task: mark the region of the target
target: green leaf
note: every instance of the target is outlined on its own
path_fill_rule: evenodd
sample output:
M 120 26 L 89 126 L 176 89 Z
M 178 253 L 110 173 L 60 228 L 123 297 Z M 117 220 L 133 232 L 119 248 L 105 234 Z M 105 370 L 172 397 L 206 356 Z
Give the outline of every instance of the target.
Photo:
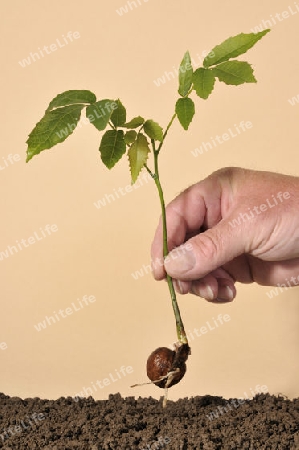
M 118 162 L 126 151 L 126 146 L 124 138 L 124 134 L 123 130 L 107 130 L 104 134 L 101 140 L 99 151 L 101 152 L 101 158 L 106 167 L 110 169 Z
M 246 62 L 238 61 L 229 61 L 222 63 L 218 65 L 214 68 L 212 70 L 215 76 L 221 81 L 229 85 L 239 85 L 245 83 L 253 83 L 257 82 L 253 74 L 253 70 L 250 64 Z
M 149 145 L 147 139 L 145 135 L 141 133 L 138 133 L 137 140 L 133 143 L 128 152 L 129 163 L 131 172 L 132 184 L 136 182 L 139 174 L 142 169 L 148 158 L 148 154 L 150 151 Z
M 261 32 L 245 34 L 243 33 L 237 35 L 229 38 L 223 42 L 219 45 L 215 46 L 209 54 L 203 61 L 203 65 L 207 68 L 211 66 L 228 60 L 236 57 L 246 52 L 252 47 L 265 35 L 271 30 L 267 29 Z
M 46 111 L 47 112 L 55 108 L 75 104 L 83 104 L 85 103 L 90 104 L 96 102 L 96 96 L 91 91 L 87 90 L 69 90 L 57 95 L 50 103 Z
M 193 74 L 193 86 L 198 96 L 204 99 L 207 99 L 213 90 L 214 88 L 215 81 L 215 77 L 211 69 L 199 68 Z
M 118 127 L 124 125 L 126 121 L 126 110 L 119 99 L 115 102 L 117 105 L 118 106 L 114 110 L 111 116 L 111 120 L 114 126 Z
M 138 127 L 142 125 L 144 122 L 144 118 L 140 117 L 142 116 L 137 116 L 127 123 L 123 125 L 125 127 L 129 129 L 133 129 Z
M 163 130 L 161 126 L 156 122 L 155 122 L 152 120 L 147 120 L 144 124 L 144 130 L 146 134 L 150 137 L 150 139 L 156 140 L 161 142 L 163 139 Z
M 183 97 L 185 97 L 188 93 L 191 87 L 192 83 L 192 76 L 193 72 L 190 55 L 188 51 L 187 51 L 184 56 L 182 61 L 181 62 L 179 70 L 179 86 L 178 93 Z
M 191 98 L 186 97 L 188 98 L 180 98 L 176 103 L 175 110 L 179 120 L 184 129 L 187 130 L 192 120 L 195 113 L 195 107 L 194 103 Z
M 50 148 L 59 143 L 64 141 L 74 130 L 76 127 L 81 115 L 81 110 L 86 106 L 81 104 L 76 105 L 71 105 L 63 107 L 46 112 L 44 116 L 36 125 L 29 135 L 27 142 L 28 146 L 27 151 L 27 157 L 26 162 L 27 162 L 42 151 Z
M 135 130 L 131 130 L 127 132 L 124 137 L 126 144 L 129 145 L 131 144 L 136 140 L 137 134 Z
M 116 102 L 108 99 L 104 99 L 97 102 L 91 105 L 86 108 L 86 116 L 90 121 L 97 129 L 101 131 L 105 129 L 107 125 L 116 106 Z

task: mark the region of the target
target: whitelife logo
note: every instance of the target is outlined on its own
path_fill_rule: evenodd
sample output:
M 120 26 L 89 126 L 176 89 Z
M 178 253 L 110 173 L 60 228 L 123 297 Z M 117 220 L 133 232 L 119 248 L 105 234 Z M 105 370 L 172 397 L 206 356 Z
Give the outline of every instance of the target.
M 186 65 L 182 66 L 173 66 L 171 71 L 164 71 L 164 72 L 161 76 L 154 80 L 153 81 L 156 87 L 159 87 L 166 84 L 166 82 L 171 81 L 176 79 L 180 72 L 181 73 L 185 73 L 188 69 L 190 65 L 188 62 Z M 200 66 L 203 62 L 206 57 L 209 58 L 213 58 L 215 54 L 214 53 L 213 51 L 208 52 L 204 49 L 201 54 L 197 53 L 196 57 L 197 59 L 196 60 L 193 56 L 191 59 L 191 63 L 194 69 Z
M 68 136 L 71 133 L 77 128 L 82 128 L 83 125 L 86 125 L 93 122 L 98 118 L 102 118 L 109 114 L 118 108 L 118 106 L 116 102 L 112 101 L 113 102 L 107 102 L 105 105 L 105 109 L 101 107 L 99 108 L 98 106 L 98 111 L 94 108 L 94 114 L 96 115 L 90 114 L 86 117 L 82 117 L 78 123 L 69 123 L 65 128 L 60 130 L 56 132 L 57 136 L 61 139 Z M 101 112 L 99 112 L 100 108 Z
M 7 168 L 11 166 L 16 162 L 20 161 L 21 159 L 20 155 L 18 154 L 10 154 L 5 157 L 2 157 L 2 161 L 0 164 L 0 171 L 4 170 Z
M 15 425 L 8 428 L 2 431 L 1 435 L 0 433 L 0 438 L 4 441 L 17 433 L 21 433 L 31 427 L 36 427 L 39 423 L 39 422 L 44 420 L 46 416 L 42 413 L 34 413 L 30 416 L 26 416 L 25 418 Z M 10 449 L 10 447 L 6 447 L 4 448 Z
M 0 262 L 8 258 L 13 255 L 18 253 L 24 249 L 29 247 L 37 242 L 42 240 L 49 236 L 58 231 L 58 228 L 56 224 L 50 225 L 49 224 L 44 227 L 40 227 L 39 231 L 34 231 L 32 236 L 31 236 L 26 239 L 15 240 L 15 245 L 8 245 L 4 251 L 0 251 Z
M 266 294 L 270 300 L 271 299 L 275 297 L 293 287 L 299 285 L 299 276 L 297 276 L 297 278 L 293 276 L 293 277 L 289 278 L 291 279 L 285 278 L 286 283 L 279 284 L 279 283 L 275 286 L 278 286 L 274 289 L 272 289 L 266 293 Z
M 163 266 L 165 262 L 166 261 L 172 259 L 177 259 L 180 255 L 185 253 L 188 251 L 193 251 L 192 244 L 188 243 L 176 248 L 172 250 L 170 254 L 164 259 L 164 258 L 160 259 L 156 259 L 155 261 L 151 260 L 151 264 L 143 264 L 142 268 L 138 270 L 131 274 L 135 281 L 147 274 L 152 272 L 153 270 L 153 266 L 157 266 L 158 265 Z
M 99 201 L 94 202 L 94 206 L 98 209 L 100 209 L 108 205 L 125 196 L 129 193 L 143 186 L 143 185 L 153 181 L 152 177 L 146 172 L 143 172 L 139 177 L 137 181 L 132 185 L 127 185 L 123 187 L 119 187 L 118 189 L 114 189 L 112 193 L 106 194 L 103 198 L 98 200 Z
M 6 350 L 8 347 L 6 342 L 0 342 L 0 350 Z
M 241 405 L 245 403 L 250 397 L 248 397 L 247 392 L 244 392 L 244 397 L 242 397 L 238 399 L 233 399 L 228 402 L 225 403 L 225 406 L 218 406 L 217 409 L 206 415 L 211 422 L 214 418 L 219 418 L 219 412 L 221 416 L 222 415 L 223 415 L 232 410 L 233 410 L 232 406 L 236 409 Z M 250 389 L 252 396 L 251 398 L 258 394 L 264 394 L 268 392 L 268 387 L 265 385 L 259 386 L 261 385 L 256 385 L 254 390 Z
M 229 225 L 233 228 L 240 225 L 245 222 L 250 220 L 268 210 L 281 204 L 285 200 L 287 200 L 291 198 L 290 192 L 279 192 L 275 195 L 272 195 L 271 199 L 267 198 L 264 203 L 263 203 L 258 206 L 254 206 L 253 208 L 248 208 L 248 212 L 240 213 L 239 212 L 238 217 L 229 222 Z
M 291 105 L 292 106 L 296 106 L 294 105 L 299 104 L 299 94 L 296 96 L 295 96 L 288 100 L 288 101 Z
M 45 319 L 33 327 L 39 332 L 44 329 L 45 329 L 49 326 L 58 322 L 62 319 L 68 317 L 74 313 L 83 310 L 87 306 L 88 306 L 96 301 L 96 297 L 92 295 L 88 296 L 84 295 L 81 301 L 78 297 L 77 302 L 78 303 L 72 302 L 70 306 L 64 309 L 61 309 L 57 312 L 53 310 L 53 315 L 49 316 L 45 316 Z
M 122 6 L 118 9 L 116 9 L 117 14 L 120 16 L 122 16 L 135 9 L 139 7 L 137 6 L 142 6 L 144 2 L 145 3 L 146 3 L 150 0 L 143 0 L 143 2 L 140 0 L 133 1 L 135 0 L 130 1 L 128 0 L 126 4 Z
M 210 331 L 212 331 L 222 326 L 226 323 L 232 320 L 229 314 L 224 314 L 223 316 L 220 312 L 220 314 L 218 314 L 217 318 L 212 317 L 211 321 L 206 321 L 204 325 L 203 325 L 199 328 L 193 328 L 193 330 L 188 330 L 186 333 L 187 338 L 189 342 L 193 341 L 197 338 L 202 336 L 206 334 Z M 174 344 L 169 344 L 169 348 L 170 347 Z
M 114 374 L 110 372 L 104 379 L 100 380 L 96 380 L 95 382 L 91 382 L 91 386 L 86 387 L 84 386 L 82 391 L 75 394 L 74 399 L 76 402 L 80 400 L 80 398 L 83 398 L 87 396 L 91 396 L 96 392 L 98 391 L 98 388 L 103 389 L 108 386 L 110 386 L 111 382 L 116 382 L 129 374 L 133 373 L 133 369 L 132 366 L 126 366 L 122 365 L 119 370 L 115 369 Z
M 22 68 L 24 68 L 39 60 L 47 55 L 52 53 L 68 45 L 76 40 L 80 38 L 80 33 L 77 31 L 73 32 L 69 31 L 66 36 L 62 34 L 62 38 L 57 38 L 54 43 L 48 45 L 44 45 L 41 49 L 39 46 L 37 52 L 30 52 L 29 56 L 18 62 Z
M 234 138 L 240 135 L 253 127 L 252 122 L 248 121 L 241 121 L 238 125 L 234 123 L 234 127 L 230 127 L 225 133 L 210 138 L 210 141 L 206 142 L 202 142 L 199 147 L 191 151 L 192 155 L 195 157 L 211 150 Z
M 294 1 L 294 6 L 288 6 L 287 9 L 279 13 L 271 14 L 270 15 L 269 19 L 263 19 L 261 23 L 250 30 L 254 33 L 256 33 L 261 32 L 268 28 L 270 28 L 287 19 L 295 15 L 299 12 L 299 6 L 296 1 L 295 3 Z

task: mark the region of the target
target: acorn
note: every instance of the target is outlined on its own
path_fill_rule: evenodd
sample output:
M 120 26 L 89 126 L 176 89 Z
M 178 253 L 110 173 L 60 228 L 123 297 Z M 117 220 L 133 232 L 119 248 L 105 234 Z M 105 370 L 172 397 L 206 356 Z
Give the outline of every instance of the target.
M 186 362 L 191 351 L 191 350 L 188 344 L 176 343 L 174 351 L 166 347 L 160 347 L 153 351 L 148 358 L 147 363 L 147 374 L 152 383 L 153 383 L 160 388 L 168 388 L 180 382 L 186 372 Z

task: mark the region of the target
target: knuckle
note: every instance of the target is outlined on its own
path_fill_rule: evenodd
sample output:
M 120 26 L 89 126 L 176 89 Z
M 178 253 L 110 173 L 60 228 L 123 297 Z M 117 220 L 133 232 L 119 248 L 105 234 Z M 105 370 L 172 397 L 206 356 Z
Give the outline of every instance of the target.
M 220 246 L 220 240 L 218 239 L 217 232 L 213 231 L 213 235 L 210 234 L 208 229 L 207 231 L 201 234 L 196 238 L 194 240 L 194 244 L 197 250 L 208 260 L 219 254 Z

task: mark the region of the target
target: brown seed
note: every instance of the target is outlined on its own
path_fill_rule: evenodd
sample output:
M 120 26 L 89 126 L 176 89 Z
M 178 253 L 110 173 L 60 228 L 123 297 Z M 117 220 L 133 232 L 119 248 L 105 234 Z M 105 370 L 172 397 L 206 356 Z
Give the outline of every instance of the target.
M 190 347 L 186 344 L 181 344 L 177 346 L 175 352 L 166 347 L 160 347 L 151 353 L 147 361 L 147 374 L 150 380 L 156 385 L 161 388 L 170 387 L 180 382 L 186 371 L 186 366 L 185 362 L 190 354 Z

